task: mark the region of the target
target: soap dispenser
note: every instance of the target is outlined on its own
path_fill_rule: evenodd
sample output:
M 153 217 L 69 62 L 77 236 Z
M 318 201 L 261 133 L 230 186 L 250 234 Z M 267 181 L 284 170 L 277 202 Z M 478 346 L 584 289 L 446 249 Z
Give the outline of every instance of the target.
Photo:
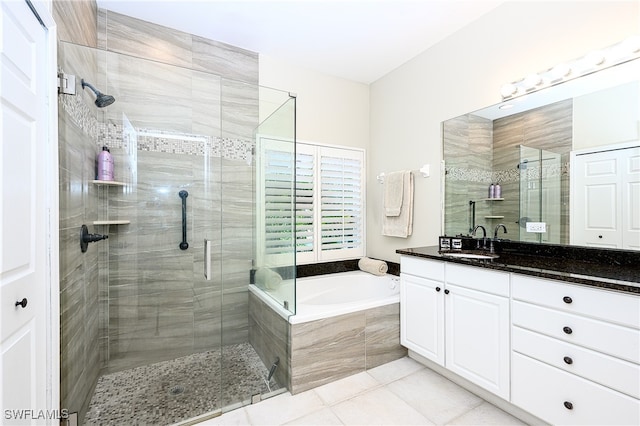
M 103 146 L 102 150 L 98 156 L 97 163 L 97 180 L 106 181 L 114 181 L 114 163 L 113 158 L 107 146 Z

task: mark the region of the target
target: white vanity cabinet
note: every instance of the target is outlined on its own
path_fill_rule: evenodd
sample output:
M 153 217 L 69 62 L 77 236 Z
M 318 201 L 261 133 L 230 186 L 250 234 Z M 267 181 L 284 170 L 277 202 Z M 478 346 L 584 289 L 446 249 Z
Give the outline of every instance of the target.
M 640 298 L 633 295 L 519 275 L 512 273 L 512 341 L 511 402 L 543 420 L 555 424 L 640 424 Z
M 509 274 L 438 261 L 401 256 L 401 343 L 418 354 L 443 366 L 459 375 L 507 400 L 509 396 Z
M 447 263 L 445 267 L 446 280 L 445 291 L 445 313 L 446 367 L 459 375 L 507 400 L 509 399 L 510 346 L 509 331 L 509 274 L 505 273 L 451 263 Z
M 426 260 L 403 256 L 401 260 L 401 301 L 400 305 L 401 315 L 401 323 L 400 332 L 402 345 L 431 360 L 441 365 L 445 364 L 444 331 L 444 262 Z

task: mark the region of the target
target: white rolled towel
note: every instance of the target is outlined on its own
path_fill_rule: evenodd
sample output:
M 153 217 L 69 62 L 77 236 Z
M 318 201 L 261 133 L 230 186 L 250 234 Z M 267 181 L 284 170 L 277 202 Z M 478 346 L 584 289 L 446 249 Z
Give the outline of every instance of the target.
M 366 257 L 362 257 L 358 263 L 358 267 L 363 271 L 376 275 L 384 275 L 387 273 L 388 267 L 387 263 L 384 261 L 373 259 Z
M 281 275 L 274 271 L 266 267 L 262 267 L 257 270 L 255 274 L 255 283 L 260 286 L 261 284 L 265 289 L 273 290 L 277 288 L 282 281 Z

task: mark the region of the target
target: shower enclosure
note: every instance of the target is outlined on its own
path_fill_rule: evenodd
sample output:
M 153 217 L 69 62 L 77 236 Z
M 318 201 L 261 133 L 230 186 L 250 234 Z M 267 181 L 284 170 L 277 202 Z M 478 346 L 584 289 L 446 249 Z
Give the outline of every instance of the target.
M 59 49 L 59 71 L 82 78 L 116 99 L 114 103 L 101 109 L 94 105 L 95 94 L 79 88 L 77 95 L 59 95 L 60 134 L 61 380 L 62 407 L 78 413 L 80 421 L 86 424 L 135 421 L 141 423 L 168 424 L 203 415 L 212 415 L 285 390 L 269 373 L 273 360 L 261 360 L 249 343 L 248 286 L 257 266 L 258 239 L 256 199 L 256 177 L 257 135 L 289 144 L 292 154 L 295 149 L 295 100 L 286 93 L 192 69 L 62 42 Z M 96 181 L 94 160 L 103 145 L 108 147 L 115 161 L 114 182 Z M 83 223 L 93 232 L 108 235 L 106 240 L 89 244 L 87 252 L 81 254 L 77 236 Z M 293 243 L 283 253 L 292 272 L 296 266 Z

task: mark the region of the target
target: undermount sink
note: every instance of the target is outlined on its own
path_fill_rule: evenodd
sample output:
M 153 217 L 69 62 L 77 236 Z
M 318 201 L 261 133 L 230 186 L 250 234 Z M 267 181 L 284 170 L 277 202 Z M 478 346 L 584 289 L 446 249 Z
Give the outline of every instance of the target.
M 444 256 L 467 259 L 478 260 L 492 260 L 500 256 L 491 254 L 472 253 L 465 252 L 442 252 L 441 254 Z

